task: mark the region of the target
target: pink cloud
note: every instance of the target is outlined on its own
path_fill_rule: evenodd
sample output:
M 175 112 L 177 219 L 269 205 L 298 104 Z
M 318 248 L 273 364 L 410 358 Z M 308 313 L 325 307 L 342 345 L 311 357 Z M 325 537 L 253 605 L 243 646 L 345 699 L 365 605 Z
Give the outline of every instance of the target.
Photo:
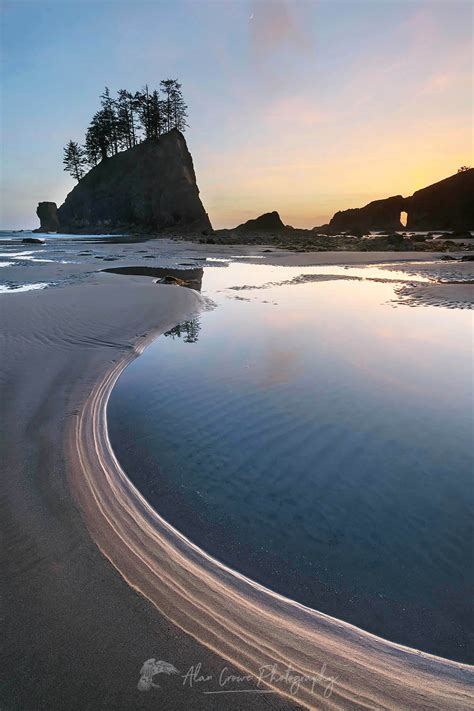
M 256 56 L 260 58 L 265 57 L 283 48 L 290 48 L 296 51 L 307 50 L 312 44 L 311 39 L 305 29 L 304 24 L 292 4 L 284 0 L 267 0 L 263 2 L 252 3 L 250 14 L 250 36 L 252 48 Z
M 441 30 L 430 7 L 423 7 L 416 10 L 407 20 L 402 23 L 400 28 L 403 34 L 408 34 L 408 39 L 416 45 L 431 46 L 440 37 Z

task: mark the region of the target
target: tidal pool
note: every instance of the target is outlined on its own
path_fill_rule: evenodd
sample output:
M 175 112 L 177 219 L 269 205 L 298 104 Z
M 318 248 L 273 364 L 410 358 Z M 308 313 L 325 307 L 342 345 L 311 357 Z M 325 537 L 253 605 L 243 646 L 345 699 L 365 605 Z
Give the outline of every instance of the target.
M 472 661 L 469 645 L 472 583 L 473 501 L 471 312 L 435 307 L 408 308 L 396 303 L 395 280 L 414 280 L 396 269 L 327 267 L 281 267 L 234 262 L 204 268 L 202 290 L 217 306 L 160 337 L 123 373 L 110 398 L 108 420 L 111 443 L 124 470 L 158 512 L 202 548 L 235 569 L 286 596 L 396 642 L 461 661 Z

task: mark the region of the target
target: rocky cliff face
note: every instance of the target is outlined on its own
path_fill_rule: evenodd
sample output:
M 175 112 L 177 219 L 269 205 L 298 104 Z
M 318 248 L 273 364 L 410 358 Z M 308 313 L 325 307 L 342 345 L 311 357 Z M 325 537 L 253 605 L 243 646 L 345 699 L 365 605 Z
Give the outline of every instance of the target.
M 329 224 L 329 230 L 336 232 L 346 231 L 367 232 L 373 230 L 380 230 L 384 229 L 393 231 L 401 228 L 400 217 L 401 210 L 404 210 L 405 199 L 400 195 L 385 199 L 374 201 L 361 208 L 350 209 L 337 212 L 331 220 Z
M 402 211 L 407 212 L 407 230 L 474 230 L 474 169 L 469 169 L 438 182 L 416 192 L 410 197 L 397 196 L 372 202 L 364 207 L 337 212 L 329 223 L 329 231 L 334 232 L 346 231 L 401 230 L 400 215 Z
M 416 230 L 431 230 L 435 229 L 452 230 L 474 230 L 474 168 L 454 175 L 418 191 L 405 201 L 405 209 L 408 215 L 407 229 Z
M 59 230 L 59 221 L 57 213 L 57 205 L 53 202 L 39 202 L 36 213 L 40 221 L 40 227 L 34 232 L 55 232 Z
M 68 195 L 64 203 L 57 211 L 61 230 L 72 232 L 91 232 L 113 230 L 144 229 L 157 232 L 168 228 L 183 231 L 200 231 L 212 229 L 208 218 L 200 199 L 192 160 L 183 135 L 176 129 L 158 138 L 149 140 L 105 160 L 89 171 Z

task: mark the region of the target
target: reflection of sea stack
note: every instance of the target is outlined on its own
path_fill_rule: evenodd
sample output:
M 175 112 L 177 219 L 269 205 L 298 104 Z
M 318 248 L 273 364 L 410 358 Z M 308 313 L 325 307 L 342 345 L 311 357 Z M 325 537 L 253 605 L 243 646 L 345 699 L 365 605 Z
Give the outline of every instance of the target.
M 63 232 L 105 232 L 110 230 L 137 231 L 157 231 L 169 229 L 198 232 L 213 229 L 200 199 L 191 155 L 188 150 L 184 135 L 175 129 L 157 138 L 151 138 L 129 149 L 103 160 L 83 177 L 70 193 L 56 213 Z

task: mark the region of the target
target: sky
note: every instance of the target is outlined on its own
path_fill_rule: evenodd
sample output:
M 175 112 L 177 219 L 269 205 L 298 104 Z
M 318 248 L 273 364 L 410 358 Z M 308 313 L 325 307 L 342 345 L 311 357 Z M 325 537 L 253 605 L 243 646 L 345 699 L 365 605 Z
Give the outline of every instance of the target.
M 62 151 L 69 138 L 81 142 L 105 86 L 135 90 L 144 86 L 157 87 L 161 78 L 179 78 L 189 109 L 189 127 L 185 134 L 194 162 L 201 198 L 215 228 L 230 227 L 268 211 L 278 210 L 285 224 L 308 228 L 327 222 L 334 212 L 395 194 L 411 195 L 415 190 L 455 173 L 459 166 L 474 163 L 472 124 L 473 5 L 470 1 L 452 0 L 259 0 L 181 1 L 103 0 L 4 0 L 2 5 L 1 142 L 1 180 L 0 229 L 36 228 L 36 204 L 49 199 L 60 205 L 75 183 L 63 170 Z

